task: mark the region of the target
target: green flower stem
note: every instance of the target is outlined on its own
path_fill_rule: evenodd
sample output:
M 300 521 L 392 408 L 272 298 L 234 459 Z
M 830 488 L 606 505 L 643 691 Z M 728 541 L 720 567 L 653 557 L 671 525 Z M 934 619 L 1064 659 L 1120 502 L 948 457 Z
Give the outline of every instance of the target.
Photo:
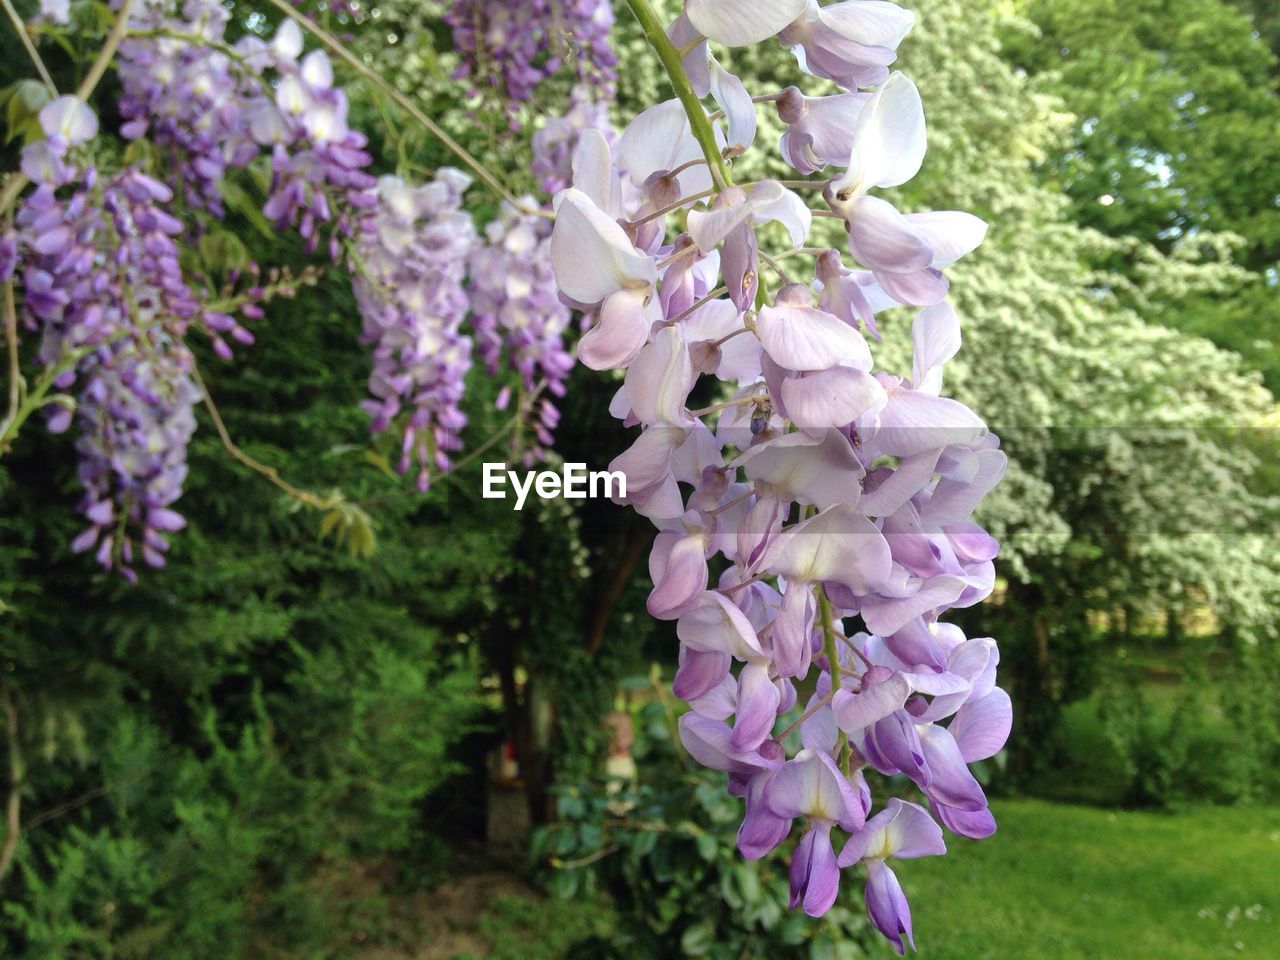
M 714 129 L 683 67 L 681 53 L 669 39 L 658 16 L 646 0 L 625 0 L 641 28 L 648 42 L 658 55 L 668 75 L 669 80 L 689 119 L 692 132 L 703 151 L 713 178 L 719 188 L 724 190 L 734 184 L 727 164 L 716 141 Z
M 841 678 L 840 659 L 833 619 L 832 607 L 823 588 L 819 586 L 817 592 L 822 629 L 824 654 L 827 658 L 832 687 L 831 694 L 832 699 L 842 685 Z M 842 730 L 839 735 L 840 741 L 839 765 L 847 777 L 851 772 L 851 759 L 852 753 L 847 734 Z

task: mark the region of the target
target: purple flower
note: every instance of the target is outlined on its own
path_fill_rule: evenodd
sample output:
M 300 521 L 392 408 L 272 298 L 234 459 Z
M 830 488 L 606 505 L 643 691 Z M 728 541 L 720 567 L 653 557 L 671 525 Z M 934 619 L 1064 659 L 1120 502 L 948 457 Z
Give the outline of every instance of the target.
M 88 105 L 75 96 L 63 95 L 46 104 L 39 112 L 39 122 L 47 138 L 63 151 L 86 143 L 94 138 L 98 131 L 98 118 Z
M 472 363 L 472 341 L 460 329 L 469 305 L 464 284 L 468 260 L 477 242 L 472 217 L 461 210 L 462 195 L 471 180 L 456 170 L 445 169 L 433 183 L 415 187 L 388 175 L 377 182 L 376 203 L 360 221 L 353 266 L 357 304 L 363 319 L 364 339 L 373 346 L 373 370 L 368 381 L 371 398 L 362 405 L 373 417 L 371 428 L 378 433 L 395 427 L 401 437 L 401 473 L 417 463 L 419 488 L 426 489 L 432 468 L 447 470 L 451 453 L 461 446 L 457 435 L 467 421 L 460 408 L 466 374 Z
M 868 912 L 876 926 L 901 954 L 905 952 L 903 936 L 914 950 L 910 908 L 896 876 L 886 862 L 889 857 L 907 859 L 946 853 L 941 830 L 924 809 L 893 797 L 882 812 L 873 817 L 860 829 L 854 832 L 839 856 L 839 866 L 846 867 L 858 862 L 866 863 L 868 875 L 865 897 Z
M 560 71 L 566 63 L 574 64 L 579 82 L 610 90 L 615 80 L 617 61 L 609 42 L 613 21 L 612 7 L 603 0 L 517 0 L 508 3 L 495 0 L 460 0 L 445 13 L 445 20 L 452 29 L 454 47 L 463 57 L 455 76 L 471 80 L 474 92 L 486 87 L 514 106 L 529 101 L 544 80 Z
M 499 217 L 485 228 L 485 243 L 478 243 L 470 253 L 468 289 L 477 351 L 492 373 L 496 373 L 503 355 L 520 376 L 524 392 L 532 393 L 541 383 L 553 397 L 564 396 L 566 379 L 575 362 L 565 343 L 572 313 L 559 298 L 551 262 L 551 222 L 542 217 L 522 213 L 505 204 Z M 555 408 L 551 398 L 539 400 L 539 417 L 533 425 L 538 444 L 550 448 Z M 525 451 L 530 458 L 540 456 L 539 450 Z
M 744 46 L 757 43 L 778 34 L 801 15 L 805 7 L 805 0 L 687 0 L 686 13 L 692 25 L 705 36 L 727 46 Z

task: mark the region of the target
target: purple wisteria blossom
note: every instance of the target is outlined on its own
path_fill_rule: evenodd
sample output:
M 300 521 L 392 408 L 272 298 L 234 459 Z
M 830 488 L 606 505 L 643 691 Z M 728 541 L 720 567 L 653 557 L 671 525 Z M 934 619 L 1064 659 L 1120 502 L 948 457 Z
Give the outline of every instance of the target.
M 488 89 L 511 107 L 530 101 L 540 83 L 567 66 L 576 71 L 577 81 L 603 91 L 603 100 L 609 96 L 616 78 L 616 57 L 608 39 L 615 19 L 609 0 L 460 0 L 449 7 L 444 19 L 452 29 L 454 47 L 463 57 L 456 76 L 470 80 L 473 94 Z
M 53 384 L 65 392 L 77 387 L 79 475 L 86 492 L 79 506 L 90 525 L 72 544 L 74 551 L 95 548 L 99 563 L 132 578 L 136 552 L 151 566 L 163 566 L 168 534 L 185 523 L 169 506 L 179 497 L 186 474 L 186 448 L 195 426 L 192 408 L 199 395 L 190 378 L 190 355 L 183 338 L 199 307 L 180 270 L 177 238 L 183 226 L 167 209 L 173 191 L 133 168 L 104 179 L 92 166 L 83 165 L 73 151 L 96 135 L 97 119 L 83 102 L 64 96 L 44 107 L 39 118 L 47 138 L 24 149 L 23 167 L 37 185 L 16 216 L 28 326 L 40 332 L 39 361 L 60 371 Z M 60 403 L 50 407 L 49 428 L 59 433 L 72 425 L 72 408 Z
M 606 104 L 595 97 L 588 87 L 576 86 L 572 92 L 569 108 L 564 115 L 550 117 L 532 138 L 532 172 L 541 191 L 551 197 L 572 185 L 572 161 L 583 132 L 587 130 L 599 131 L 610 143 L 617 137 L 610 123 Z
M 221 43 L 230 13 L 214 0 L 193 0 L 183 7 L 183 16 L 172 16 L 163 4 L 140 4 L 133 8 L 131 20 L 138 31 L 154 31 L 161 36 L 126 38 L 119 51 L 118 72 L 123 90 L 118 105 L 124 122 L 120 133 L 133 141 L 146 138 L 162 157 L 178 183 L 185 203 L 222 217 L 224 209 L 220 182 L 229 169 L 243 167 L 259 154 L 259 148 L 248 133 L 247 105 L 258 92 L 255 78 L 229 55 L 213 45 Z M 176 37 L 184 35 L 197 37 L 208 43 L 193 43 Z
M 965 212 L 903 213 L 872 192 L 907 182 L 925 155 L 925 117 L 915 85 L 889 67 L 914 15 L 882 0 L 854 0 L 820 6 L 812 0 L 688 0 L 669 35 L 684 52 L 682 82 L 713 102 L 691 118 L 678 100 L 649 107 L 618 136 L 581 134 L 568 166 L 571 181 L 558 195 L 550 252 L 562 296 L 596 318 L 577 348 L 584 365 L 624 373 L 610 412 L 641 432 L 609 468 L 627 474 L 627 502 L 659 529 L 649 558 L 651 615 L 675 622 L 681 657 L 673 688 L 692 708 L 680 721 L 681 740 L 699 762 L 728 774 L 728 790 L 746 803 L 738 843 L 744 857 L 765 857 L 800 826 L 790 870 L 793 906 L 820 916 L 838 899 L 842 870 L 863 864 L 866 906 L 875 925 L 900 951 L 913 944 L 910 908 L 888 860 L 944 853 L 943 830 L 978 839 L 996 830 L 981 785 L 968 766 L 1000 751 L 1010 730 L 1011 701 L 996 684 L 997 647 L 990 638 L 968 638 L 943 616 L 991 594 L 998 545 L 971 517 L 1004 472 L 1007 459 L 979 416 L 942 393 L 945 366 L 961 346 L 961 321 L 949 303 L 943 269 L 981 244 L 987 224 Z M 795 87 L 763 92 L 785 125 L 781 156 L 804 175 L 833 168 L 808 200 L 775 180 L 734 185 L 725 161 L 752 147 L 756 132 L 753 97 L 713 56 L 713 43 L 740 47 L 776 36 L 806 72 L 839 83 L 845 92 L 813 98 Z M 913 369 L 900 376 L 877 368 L 866 334 L 878 340 L 877 313 L 902 306 L 920 308 L 912 322 Z M 866 771 L 913 780 L 929 808 L 891 798 L 877 813 Z M 812 201 L 845 221 L 848 250 L 811 248 Z M 719 381 L 719 399 L 698 411 L 688 400 L 705 376 Z M 803 686 L 812 692 L 792 727 L 779 729 Z M 713 139 L 724 155 L 703 154 Z
M 183 526 L 172 506 L 181 493 L 197 391 L 186 337 L 193 326 L 207 335 L 219 356 L 232 359 L 232 344 L 253 342 L 242 321 L 262 318 L 262 302 L 293 287 L 251 262 L 227 268 L 221 303 L 191 289 L 179 259 L 180 244 L 192 245 L 228 208 L 229 179 L 258 159 L 268 158 L 271 175 L 261 213 L 276 227 L 351 267 L 365 338 L 374 351 L 368 407 L 376 432 L 395 428 L 403 446 L 399 469 L 416 469 L 424 489 L 433 469 L 447 469 L 465 419 L 460 406 L 472 348 L 462 325 L 470 307 L 463 279 L 479 240 L 460 200 L 469 180 L 449 170 L 425 186 L 373 175 L 365 136 L 348 125 L 348 103 L 324 51 L 307 51 L 299 24 L 286 19 L 269 39 L 248 35 L 229 47 L 225 34 L 230 14 L 215 0 L 135 4 L 119 57 L 121 136 L 149 145 L 141 154 L 173 184 L 163 184 L 134 167 L 105 175 L 88 162 L 99 119 L 87 105 L 71 97 L 57 98 L 40 113 L 45 139 L 23 149 L 22 169 L 37 186 L 20 204 L 14 232 L 0 239 L 0 273 L 23 278 L 25 326 L 39 336 L 38 362 L 56 372 L 55 388 L 78 393 L 75 409 L 62 400 L 48 407 L 50 428 L 61 432 L 77 422 L 84 514 L 91 524 L 72 546 L 79 551 L 96 547 L 99 561 L 132 577 L 135 554 L 154 566 L 163 562 L 167 533 Z M 496 274 L 477 271 L 477 288 L 485 290 L 483 328 L 502 329 L 507 353 L 527 384 L 535 380 L 556 396 L 571 362 L 561 340 L 570 313 L 558 300 L 549 264 L 549 222 L 526 223 L 512 212 L 494 231 Z M 548 401 L 538 412 L 539 438 L 548 444 L 557 413 Z
M 442 170 L 434 182 L 415 187 L 396 177 L 384 176 L 377 182 L 376 203 L 362 221 L 353 252 L 354 287 L 363 325 L 364 339 L 373 346 L 373 370 L 368 383 L 372 398 L 363 404 L 373 418 L 372 428 L 376 433 L 394 427 L 401 435 L 400 471 L 406 472 L 416 463 L 420 490 L 428 488 L 432 469 L 448 470 L 450 453 L 460 448 L 459 432 L 467 421 L 460 407 L 466 374 L 472 364 L 472 341 L 461 329 L 469 305 L 464 283 L 468 261 L 478 241 L 470 215 L 461 209 L 462 195 L 471 180 L 457 170 Z
M 552 267 L 550 247 L 551 221 L 535 214 L 524 214 L 505 203 L 501 216 L 485 228 L 486 243 L 478 244 L 470 255 L 468 293 L 478 352 L 492 374 L 497 372 L 504 354 L 510 368 L 520 375 L 523 392 L 530 394 L 543 388 L 554 398 L 565 394 L 565 381 L 575 362 L 564 342 L 573 315 L 559 298 Z M 533 427 L 538 444 L 550 448 L 559 415 L 551 397 L 538 399 Z M 525 452 L 527 460 L 538 457 L 543 452 L 535 448 Z M 533 198 L 526 198 L 525 205 L 533 207 Z

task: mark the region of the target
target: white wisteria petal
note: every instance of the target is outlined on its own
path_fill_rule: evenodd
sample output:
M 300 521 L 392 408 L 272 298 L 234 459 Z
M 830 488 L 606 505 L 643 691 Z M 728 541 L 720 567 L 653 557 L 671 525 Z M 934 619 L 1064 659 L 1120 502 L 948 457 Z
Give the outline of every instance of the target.
M 624 366 L 636 358 L 646 343 L 654 321 L 661 318 L 656 299 L 645 289 L 622 289 L 608 296 L 601 305 L 596 323 L 580 340 L 577 349 L 579 357 L 586 366 L 595 370 L 613 369 Z
M 701 595 L 696 604 L 682 615 L 677 621 L 677 635 L 681 642 L 693 650 L 701 652 L 723 652 L 743 661 L 766 657 L 754 629 L 744 613 L 720 592 L 708 591 Z
M 710 94 L 724 112 L 727 123 L 727 139 L 728 145 L 745 151 L 754 141 L 757 129 L 756 106 L 741 79 L 727 71 L 712 59 L 710 65 Z
M 855 196 L 873 187 L 889 187 L 903 184 L 914 177 L 922 165 L 926 150 L 926 128 L 922 102 L 915 84 L 900 72 L 894 72 L 875 92 L 860 114 L 846 174 L 832 185 L 832 193 Z
M 636 186 L 642 186 L 652 174 L 673 169 L 702 156 L 702 152 L 692 134 L 687 114 L 679 100 L 672 99 L 648 108 L 634 118 L 624 131 L 617 145 L 617 164 Z
M 616 219 L 622 215 L 621 186 L 614 164 L 612 150 L 603 133 L 594 127 L 583 131 L 572 158 L 573 186 L 584 193 L 598 207 L 610 216 Z
M 833 582 L 843 584 L 859 596 L 873 593 L 888 580 L 892 565 L 890 548 L 879 529 L 862 514 L 846 503 L 838 503 L 813 517 L 790 528 L 772 544 L 760 566 L 776 571 L 795 582 Z
M 933 251 L 933 258 L 930 265 L 936 269 L 944 269 L 977 248 L 985 238 L 988 226 L 985 221 L 969 213 L 956 211 L 937 211 L 933 212 L 909 214 L 905 217 L 911 225 L 929 244 Z
M 832 29 L 849 39 L 871 46 L 881 46 L 895 49 L 914 25 L 916 17 L 915 13 L 885 0 L 847 0 L 821 8 L 821 19 Z
M 814 308 L 775 305 L 761 309 L 755 321 L 756 333 L 769 356 L 780 366 L 791 371 L 811 371 L 824 370 L 842 363 L 859 364 L 869 352 L 866 342 L 857 331 L 833 315 Z
M 901 457 L 910 457 L 929 450 L 940 449 L 951 444 L 976 443 L 988 430 L 982 420 L 965 405 L 952 399 L 934 396 L 914 390 L 898 389 L 890 392 L 888 401 L 877 417 L 878 425 L 872 437 L 879 451 Z
M 763 192 L 757 193 L 765 187 L 765 183 L 760 183 L 753 192 L 753 198 L 759 196 L 754 218 L 758 223 L 771 222 L 779 222 L 788 232 L 794 248 L 804 244 L 810 233 L 813 217 L 812 212 L 798 194 L 779 185 L 780 194 L 770 200 Z
M 687 217 L 687 228 L 689 235 L 701 252 L 708 253 L 716 249 L 733 231 L 751 218 L 753 206 L 746 194 L 739 188 L 731 188 L 722 193 L 718 200 L 719 206 L 708 210 L 691 210 Z
M 685 9 L 690 22 L 705 36 L 727 46 L 744 46 L 761 42 L 779 33 L 802 14 L 806 6 L 806 0 L 688 0 Z
M 801 432 L 789 433 L 749 448 L 732 463 L 733 468 L 743 467 L 746 476 L 764 495 L 795 500 L 825 509 L 839 502 L 856 503 L 859 495 L 857 479 L 862 473 L 862 468 L 846 438 L 837 431 L 831 429 L 817 439 Z
M 619 224 L 600 208 L 582 191 L 570 187 L 561 197 L 551 241 L 552 262 L 559 288 L 570 298 L 584 304 L 595 304 L 621 289 L 633 286 L 652 286 L 658 276 L 653 259 L 637 250 Z
M 854 204 L 849 231 L 851 253 L 865 266 L 873 270 L 894 273 L 911 273 L 920 271 L 930 266 L 934 252 L 927 240 L 916 230 L 909 220 L 890 203 L 877 197 L 864 196 Z
M 961 335 L 959 319 L 953 307 L 945 301 L 921 311 L 915 318 L 912 325 L 913 363 L 912 383 L 916 390 L 935 395 L 941 393 L 943 365 L 955 356 L 961 346 Z
M 885 391 L 876 379 L 861 369 L 844 365 L 838 365 L 827 370 L 782 380 L 780 392 L 787 416 L 803 431 L 820 434 L 828 429 L 846 426 L 866 412 L 885 402 Z
M 688 419 L 685 409 L 685 401 L 694 384 L 695 376 L 687 349 L 678 329 L 665 326 L 641 352 L 628 368 L 625 383 L 632 412 L 641 423 L 683 425 Z

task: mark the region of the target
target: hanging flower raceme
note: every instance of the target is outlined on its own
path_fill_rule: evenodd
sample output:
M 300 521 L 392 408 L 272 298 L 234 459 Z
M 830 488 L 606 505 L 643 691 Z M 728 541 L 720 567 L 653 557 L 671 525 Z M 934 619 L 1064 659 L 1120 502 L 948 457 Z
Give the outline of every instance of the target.
M 572 314 L 559 298 L 552 269 L 550 249 L 551 220 L 533 213 L 523 213 L 506 203 L 499 218 L 485 228 L 485 243 L 476 245 L 469 259 L 469 283 L 471 318 L 479 353 L 491 372 L 495 374 L 504 355 L 510 368 L 520 375 L 522 394 L 532 395 L 544 390 L 552 396 L 537 399 L 532 427 L 538 444 L 550 448 L 559 415 L 552 398 L 565 395 L 565 381 L 575 362 L 565 343 Z M 521 452 L 528 463 L 541 456 L 543 451 L 536 446 Z M 525 204 L 532 209 L 534 200 L 526 197 Z M 505 406 L 505 391 L 499 404 Z
M 181 194 L 186 204 L 222 217 L 224 210 L 221 182 L 228 169 L 243 167 L 261 152 L 249 133 L 249 105 L 258 94 L 253 74 L 216 45 L 221 43 L 230 12 L 213 0 L 191 0 L 179 14 L 162 4 L 139 4 L 131 9 L 131 25 L 139 35 L 127 38 L 120 47 L 117 67 L 122 89 L 118 110 L 125 122 L 120 133 L 130 140 L 148 140 L 181 184 Z M 201 43 L 178 38 L 185 36 L 200 38 Z
M 353 258 L 354 287 L 366 341 L 373 345 L 373 370 L 368 383 L 372 398 L 363 404 L 373 418 L 372 428 L 376 433 L 394 427 L 401 435 L 400 471 L 407 472 L 416 463 L 420 489 L 429 487 L 431 469 L 448 470 L 450 452 L 461 448 L 458 434 L 467 421 L 460 408 L 466 374 L 472 364 L 472 341 L 460 330 L 469 308 L 464 277 L 477 240 L 470 214 L 461 210 L 462 196 L 471 180 L 457 170 L 442 170 L 430 184 L 413 186 L 396 177 L 384 176 L 377 183 L 376 203 L 361 222 Z
M 867 909 L 874 923 L 900 950 L 913 941 L 909 907 L 888 860 L 943 853 L 942 827 L 968 837 L 985 837 L 996 829 L 970 765 L 999 751 L 1010 729 L 1010 699 L 994 684 L 998 655 L 992 639 L 967 637 L 942 619 L 948 610 L 981 602 L 992 590 L 997 544 L 971 517 L 1006 468 L 998 441 L 970 409 L 942 395 L 944 366 L 960 347 L 960 320 L 948 303 L 943 269 L 981 243 L 986 224 L 965 213 L 902 214 L 872 191 L 905 183 L 919 169 L 925 150 L 924 115 L 914 84 L 888 68 L 913 15 L 885 2 L 690 0 L 669 31 L 685 67 L 673 82 L 716 101 L 691 118 L 678 100 L 653 106 L 635 118 L 618 139 L 583 134 L 572 157 L 572 184 L 560 194 L 550 249 L 562 295 L 597 318 L 577 349 L 590 367 L 625 371 L 611 412 L 641 432 L 609 468 L 627 474 L 627 501 L 659 528 L 650 559 L 650 614 L 675 621 L 681 660 L 673 688 L 691 707 L 681 721 L 682 740 L 696 760 L 728 774 L 728 790 L 746 802 L 738 843 L 745 857 L 764 857 L 799 824 L 801 836 L 791 862 L 792 904 L 818 916 L 836 902 L 844 868 L 865 865 Z M 848 93 L 811 98 L 793 86 L 754 99 L 773 101 L 786 128 L 781 156 L 804 175 L 835 169 L 813 183 L 811 200 L 775 181 L 732 185 L 722 163 L 751 148 L 756 130 L 752 93 L 713 59 L 709 41 L 738 47 L 777 36 L 806 72 L 841 83 Z M 923 307 L 912 323 L 913 367 L 908 377 L 877 369 L 865 332 L 877 338 L 876 313 L 900 305 Z M 877 812 L 865 771 L 913 779 L 930 808 L 892 799 Z M 824 203 L 846 224 L 848 251 L 807 247 L 814 222 L 810 203 Z M 724 400 L 693 411 L 688 400 L 702 378 L 719 380 Z M 802 684 L 814 691 L 791 728 L 779 729 Z M 703 153 L 710 142 L 723 146 L 722 158 Z
M 183 227 L 166 209 L 173 198 L 170 188 L 132 168 L 103 178 L 77 151 L 97 133 L 97 118 L 84 103 L 68 95 L 43 107 L 40 120 L 46 139 L 24 148 L 23 169 L 38 186 L 22 203 L 17 214 L 17 255 L 21 259 L 27 325 L 41 332 L 39 362 L 60 371 L 53 384 L 63 391 L 77 388 L 79 475 L 86 492 L 79 507 L 91 525 L 71 544 L 75 551 L 96 548 L 99 563 L 132 578 L 136 551 L 149 565 L 161 567 L 169 533 L 185 523 L 169 506 L 179 497 L 186 474 L 186 449 L 195 424 L 192 408 L 199 395 L 190 377 L 190 355 L 183 338 L 199 307 L 180 270 L 177 238 Z M 51 407 L 50 429 L 60 433 L 72 424 L 72 409 L 60 404 Z
M 604 90 L 607 98 L 615 82 L 617 60 L 609 41 L 614 19 L 609 0 L 462 0 L 451 5 L 444 18 L 452 29 L 454 47 L 463 57 L 456 76 L 470 80 L 475 94 L 487 89 L 507 103 L 509 109 L 531 100 L 539 84 L 569 64 L 580 82 Z
M 224 34 L 229 14 L 213 0 L 135 4 L 120 55 L 122 137 L 147 142 L 135 155 L 169 183 L 154 179 L 137 166 L 101 173 L 91 163 L 99 120 L 86 104 L 65 96 L 44 107 L 40 120 L 47 138 L 24 149 L 22 166 L 37 188 L 20 202 L 14 232 L 0 239 L 0 273 L 22 277 L 24 323 L 39 336 L 38 361 L 56 372 L 55 389 L 78 391 L 77 402 L 48 405 L 50 428 L 61 432 L 77 422 L 84 513 L 91 526 L 72 545 L 131 577 L 136 555 L 153 566 L 162 563 L 168 534 L 184 523 L 173 509 L 185 476 L 185 450 L 195 424 L 191 406 L 198 399 L 186 337 L 194 324 L 224 359 L 232 359 L 232 344 L 253 342 L 241 321 L 262 317 L 262 302 L 315 278 L 241 263 L 224 269 L 216 296 L 205 277 L 198 295 L 185 275 L 179 245 L 192 245 L 226 209 L 232 175 L 258 158 L 269 157 L 271 176 L 261 212 L 279 228 L 296 230 L 308 251 L 320 248 L 351 265 L 365 338 L 374 348 L 368 407 L 376 431 L 396 429 L 402 445 L 401 471 L 417 467 L 422 488 L 433 469 L 446 470 L 465 421 L 460 405 L 472 350 L 462 325 L 468 311 L 466 267 L 478 244 L 471 217 L 460 208 L 467 177 L 447 170 L 426 186 L 372 177 L 365 137 L 347 125 L 348 102 L 323 51 L 305 52 L 302 31 L 286 19 L 269 40 L 247 35 L 228 47 Z M 549 264 L 547 222 L 530 227 L 511 214 L 496 231 L 507 286 L 487 280 L 492 319 L 506 332 L 506 351 L 523 376 L 559 393 L 570 359 L 559 342 L 569 313 L 557 299 Z M 539 410 L 540 440 L 548 443 L 557 412 L 549 403 Z M 527 289 L 521 289 L 515 260 L 527 252 Z M 527 227 L 537 233 L 526 252 L 520 245 Z

